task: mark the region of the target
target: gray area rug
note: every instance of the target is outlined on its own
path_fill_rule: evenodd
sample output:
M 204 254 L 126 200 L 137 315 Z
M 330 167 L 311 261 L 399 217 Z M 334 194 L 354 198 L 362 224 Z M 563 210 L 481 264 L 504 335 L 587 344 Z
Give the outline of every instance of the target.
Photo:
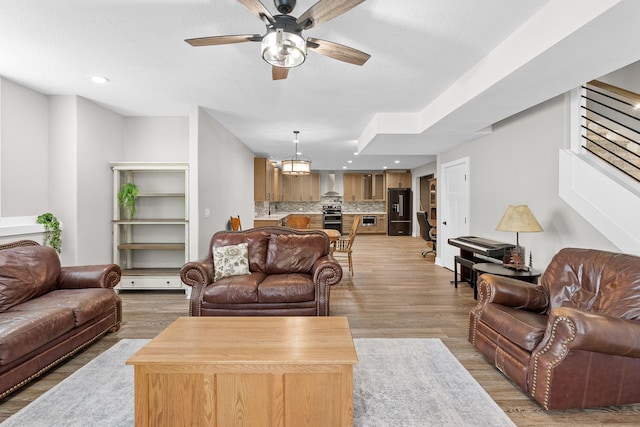
M 368 427 L 459 426 L 515 426 L 508 417 L 438 339 L 354 339 L 359 361 L 354 368 L 354 426 Z M 133 426 L 133 367 L 125 365 L 125 361 L 149 340 L 122 340 L 1 424 L 2 427 L 87 427 L 108 427 Z

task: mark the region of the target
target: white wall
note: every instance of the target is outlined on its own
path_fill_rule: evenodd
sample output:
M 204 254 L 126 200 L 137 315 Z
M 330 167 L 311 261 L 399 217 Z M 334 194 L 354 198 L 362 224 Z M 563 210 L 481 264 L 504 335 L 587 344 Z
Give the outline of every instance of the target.
M 5 217 L 37 215 L 47 212 L 48 140 L 48 98 L 44 95 L 0 77 L 0 216 Z
M 527 250 L 526 259 L 528 264 L 530 250 L 533 255 L 533 264 L 535 268 L 543 270 L 557 251 L 564 247 L 581 247 L 617 251 L 616 247 L 558 196 L 558 178 L 559 174 L 558 149 L 569 146 L 570 100 L 568 94 L 550 100 L 494 125 L 493 133 L 457 147 L 439 156 L 438 165 L 469 155 L 471 171 L 470 234 L 501 241 L 515 243 L 515 234 L 495 231 L 496 226 L 509 205 L 527 204 L 545 230 L 540 233 L 520 233 L 520 242 Z M 439 246 L 448 243 L 439 241 Z M 438 218 L 441 222 L 447 218 Z
M 125 124 L 124 135 L 124 158 L 120 160 L 140 162 L 188 162 L 189 150 L 189 117 L 127 117 L 123 120 Z
M 47 96 L 1 78 L 0 83 L 0 151 L 1 170 L 0 223 L 10 226 L 14 218 L 2 218 L 19 215 L 33 223 L 36 215 L 49 211 L 55 214 L 63 225 L 62 263 L 66 265 L 112 262 L 111 218 L 112 208 L 112 173 L 108 163 L 112 161 L 187 161 L 191 164 L 190 185 L 193 190 L 191 199 L 196 205 L 210 210 L 208 218 L 197 209 L 192 212 L 191 227 L 196 233 L 190 253 L 193 259 L 206 255 L 209 239 L 213 233 L 226 227 L 230 215 L 241 215 L 245 229 L 251 227 L 254 212 L 253 193 L 253 152 L 207 113 L 196 107 L 191 117 L 123 117 L 86 99 L 76 96 Z M 19 228 L 24 229 L 23 221 L 19 221 Z
M 61 258 L 63 265 L 76 265 L 110 263 L 112 259 L 111 217 L 112 185 L 111 172 L 108 161 L 122 157 L 123 131 L 123 117 L 88 100 L 77 96 L 52 96 L 49 103 L 50 107 L 49 121 L 50 125 L 49 140 L 50 153 L 49 160 L 50 167 L 48 196 L 50 210 L 56 215 L 63 225 Z
M 244 229 L 252 228 L 254 212 L 253 191 L 253 159 L 255 155 L 252 151 L 203 109 L 195 107 L 191 113 L 192 131 L 197 134 L 191 135 L 190 150 L 190 160 L 192 167 L 192 178 L 197 180 L 197 200 L 192 193 L 191 211 L 192 243 L 190 253 L 191 259 L 199 259 L 207 255 L 210 238 L 217 231 L 226 229 L 229 217 L 239 215 Z M 205 216 L 205 210 L 209 211 L 209 216 Z
M 107 263 L 112 262 L 112 172 L 107 162 L 120 159 L 123 151 L 124 118 L 120 115 L 102 107 L 82 97 L 77 97 L 78 120 L 77 133 L 78 137 L 77 148 L 77 206 L 76 210 L 77 230 L 76 242 L 78 250 L 75 263 L 79 265 Z
M 49 100 L 49 161 L 51 172 L 48 177 L 48 209 L 61 221 L 62 229 L 61 239 L 62 243 L 61 260 L 64 265 L 74 265 L 78 250 L 77 241 L 77 229 L 78 225 L 77 216 L 78 193 L 77 172 L 78 155 L 77 148 L 77 131 L 78 125 L 77 96 L 52 96 Z

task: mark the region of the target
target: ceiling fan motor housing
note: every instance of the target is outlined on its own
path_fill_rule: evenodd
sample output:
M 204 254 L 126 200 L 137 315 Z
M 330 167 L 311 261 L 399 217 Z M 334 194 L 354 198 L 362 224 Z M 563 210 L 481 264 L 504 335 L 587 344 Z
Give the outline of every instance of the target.
M 283 14 L 288 14 L 292 12 L 295 7 L 296 3 L 296 0 L 274 0 L 274 4 L 279 12 Z

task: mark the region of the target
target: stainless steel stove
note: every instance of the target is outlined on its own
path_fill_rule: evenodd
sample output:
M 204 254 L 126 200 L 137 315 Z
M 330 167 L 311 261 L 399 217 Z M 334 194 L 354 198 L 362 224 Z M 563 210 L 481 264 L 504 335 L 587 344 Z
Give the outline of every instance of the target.
M 342 234 L 342 216 L 341 205 L 337 204 L 338 205 L 323 205 L 323 229 L 333 229 L 337 230 Z

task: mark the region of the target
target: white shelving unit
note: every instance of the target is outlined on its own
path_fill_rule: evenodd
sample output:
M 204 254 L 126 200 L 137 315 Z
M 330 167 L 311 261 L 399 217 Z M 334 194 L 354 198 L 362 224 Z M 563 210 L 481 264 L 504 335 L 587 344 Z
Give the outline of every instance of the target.
M 187 163 L 115 162 L 110 164 L 113 171 L 113 262 L 121 266 L 122 278 L 116 289 L 160 290 L 165 289 L 186 289 L 179 276 L 180 269 L 189 259 L 189 209 L 188 191 L 189 185 L 189 169 Z M 127 211 L 118 205 L 118 191 L 123 183 L 133 183 L 138 186 L 139 195 L 136 201 L 136 213 L 133 219 L 129 219 Z

